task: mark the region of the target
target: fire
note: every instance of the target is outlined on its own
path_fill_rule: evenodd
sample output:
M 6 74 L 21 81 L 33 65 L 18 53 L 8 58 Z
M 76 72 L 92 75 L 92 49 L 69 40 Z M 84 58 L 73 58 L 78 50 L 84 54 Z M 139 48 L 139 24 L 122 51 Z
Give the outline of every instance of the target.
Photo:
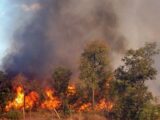
M 16 96 L 14 100 L 13 101 L 9 101 L 5 108 L 7 112 L 8 111 L 11 109 L 20 109 L 24 108 L 27 109 L 31 108 L 30 109 L 35 105 L 39 98 L 39 97 L 38 93 L 34 92 L 35 91 L 30 92 L 27 96 L 25 96 L 23 87 L 22 86 L 18 86 L 16 89 Z
M 25 108 L 30 109 L 28 108 L 33 108 L 33 107 L 37 102 L 39 98 L 39 96 L 37 92 L 31 91 L 33 92 L 31 92 L 26 96 L 25 97 Z
M 113 107 L 113 103 L 110 102 L 105 100 L 106 99 L 102 99 L 95 105 L 94 110 L 97 111 L 101 111 L 106 110 L 111 111 Z M 82 104 L 78 110 L 78 112 L 85 111 L 91 111 L 92 107 L 92 105 L 89 101 L 89 103 L 86 103 Z
M 17 109 L 21 109 L 24 105 L 24 94 L 23 87 L 22 86 L 18 86 L 16 89 L 16 97 L 13 101 L 9 101 L 7 106 L 6 107 L 6 111 L 8 111 L 12 108 Z
M 6 106 L 6 111 L 8 111 L 12 109 L 20 110 L 23 109 L 32 109 L 39 101 L 39 94 L 37 92 L 33 91 L 32 91 L 26 95 L 25 96 L 24 90 L 22 86 L 17 86 L 15 90 L 16 91 L 16 95 L 13 101 L 9 101 L 7 105 Z M 61 100 L 56 96 L 54 90 L 50 89 L 51 88 L 46 88 L 44 91 L 45 95 L 45 99 L 40 105 L 41 108 L 44 109 L 53 110 L 59 108 L 61 104 Z M 100 101 L 95 104 L 94 109 L 96 111 L 101 111 L 106 110 L 111 111 L 113 107 L 113 103 L 105 99 L 101 99 Z M 81 102 L 80 98 L 75 104 L 71 105 L 77 112 L 90 111 L 92 110 L 92 104 L 91 102 L 85 103 Z M 67 96 L 74 96 L 76 93 L 76 87 L 73 85 L 69 85 L 67 91 Z
M 90 111 L 91 109 L 92 104 L 90 103 L 86 103 L 82 105 L 81 105 L 79 109 L 78 108 L 78 112 L 83 111 Z
M 76 94 L 76 87 L 73 85 L 69 85 L 67 89 L 67 96 L 72 96 Z
M 113 107 L 113 103 L 110 102 L 105 100 L 106 99 L 101 99 L 97 105 L 95 106 L 95 110 L 99 111 L 102 110 L 107 110 L 111 111 Z
M 46 109 L 52 110 L 53 109 L 58 108 L 61 104 L 61 103 L 58 97 L 54 96 L 54 91 L 52 89 L 46 88 L 48 89 L 45 89 L 46 100 L 41 104 L 41 108 Z

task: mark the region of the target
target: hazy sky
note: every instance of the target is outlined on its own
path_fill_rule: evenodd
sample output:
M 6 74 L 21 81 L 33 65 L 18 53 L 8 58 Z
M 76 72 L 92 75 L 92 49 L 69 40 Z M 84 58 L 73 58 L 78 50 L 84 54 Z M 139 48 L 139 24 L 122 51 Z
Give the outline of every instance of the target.
M 34 11 L 29 11 L 37 8 L 38 10 L 38 6 L 29 6 L 32 8 L 30 8 L 22 2 L 12 2 L 15 0 L 0 0 L 0 65 L 2 61 L 2 59 L 6 54 L 11 45 L 14 34 L 15 31 L 20 27 L 22 27 L 27 24 L 28 21 L 33 17 L 34 13 Z
M 8 6 L 8 2 L 5 1 L 7 0 L 1 0 L 0 3 L 0 58 L 1 60 L 4 55 L 4 53 L 7 47 L 8 47 L 10 36 L 11 33 L 9 31 L 9 37 L 6 32 L 7 31 L 8 31 L 7 29 L 9 28 L 7 27 L 11 25 L 7 25 L 11 23 L 10 19 L 7 14 L 9 10 L 7 6 Z
M 125 37 L 126 37 L 128 42 L 127 47 L 128 48 L 137 48 L 141 46 L 146 42 L 151 41 L 156 41 L 159 45 L 160 43 L 160 23 L 159 25 L 160 19 L 160 13 L 159 15 L 160 7 L 160 1 L 158 0 L 113 0 L 114 4 L 115 10 L 119 18 L 120 30 Z M 0 65 L 2 61 L 2 59 L 5 55 L 10 47 L 13 37 L 13 33 L 18 29 L 16 28 L 23 27 L 34 15 L 36 10 L 38 10 L 42 7 L 35 3 L 36 0 L 30 0 L 27 2 L 32 2 L 34 3 L 29 5 L 23 2 L 15 2 L 18 0 L 13 1 L 15 0 L 0 0 Z M 158 95 L 160 95 L 159 91 L 160 89 L 160 83 L 157 76 L 157 80 L 149 83 L 150 88 Z M 158 64 L 160 57 L 156 57 L 156 66 L 160 73 L 160 64 Z

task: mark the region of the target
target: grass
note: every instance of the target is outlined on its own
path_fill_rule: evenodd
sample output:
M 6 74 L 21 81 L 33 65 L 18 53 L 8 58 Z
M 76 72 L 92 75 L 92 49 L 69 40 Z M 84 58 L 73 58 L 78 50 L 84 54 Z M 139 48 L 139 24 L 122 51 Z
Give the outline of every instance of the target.
M 26 117 L 25 117 L 26 119 L 24 120 L 59 120 L 54 112 L 42 110 L 37 110 L 39 111 L 29 112 L 30 111 L 26 112 Z M 61 120 L 108 120 L 105 117 L 97 113 L 76 113 L 71 115 L 65 116 L 64 117 L 61 113 L 60 116 L 61 116 Z M 5 120 L 23 120 L 22 113 L 22 111 L 13 111 L 6 114 L 7 115 Z

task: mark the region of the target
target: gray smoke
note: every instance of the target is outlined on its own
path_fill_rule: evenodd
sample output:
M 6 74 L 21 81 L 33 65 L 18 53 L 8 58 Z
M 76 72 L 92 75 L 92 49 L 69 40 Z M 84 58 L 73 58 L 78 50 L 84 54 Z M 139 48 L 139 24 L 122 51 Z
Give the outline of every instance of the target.
M 20 28 L 16 31 L 14 35 L 14 39 L 11 51 L 4 59 L 3 67 L 8 74 L 14 75 L 22 73 L 28 76 L 44 77 L 51 73 L 54 67 L 58 65 L 63 65 L 67 66 L 76 71 L 79 61 L 79 57 L 86 43 L 93 40 L 105 40 L 111 48 L 112 53 L 121 53 L 125 48 L 125 40 L 123 36 L 119 32 L 119 21 L 114 8 L 112 0 L 99 0 L 101 1 L 93 0 L 35 0 L 37 1 L 32 0 L 28 1 L 22 0 L 23 6 L 21 7 L 28 12 L 30 12 L 37 9 L 37 11 L 32 19 L 28 23 L 24 23 L 24 27 Z
M 160 15 L 158 12 L 160 9 L 160 1 L 158 0 L 135 0 L 131 1 L 127 0 L 120 0 L 122 1 L 117 0 L 114 4 L 116 9 L 116 13 L 118 14 L 120 23 L 120 30 L 125 37 L 129 44 L 128 43 L 127 48 L 134 48 L 136 49 L 144 45 L 146 41 L 147 42 L 157 42 L 158 47 L 160 48 L 160 35 L 159 33 L 160 29 L 160 25 L 159 23 L 160 19 Z M 159 79 L 160 75 L 160 66 L 159 62 L 160 58 L 160 55 L 157 55 L 155 59 L 155 67 L 157 68 L 158 72 L 157 79 L 153 81 L 149 81 L 147 84 L 154 95 L 160 96 L 160 83 Z

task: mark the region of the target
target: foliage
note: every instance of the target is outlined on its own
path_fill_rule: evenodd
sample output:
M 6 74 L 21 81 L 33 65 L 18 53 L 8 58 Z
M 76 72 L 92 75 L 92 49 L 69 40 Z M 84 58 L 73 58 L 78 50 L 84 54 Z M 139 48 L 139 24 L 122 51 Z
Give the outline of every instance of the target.
M 92 100 L 92 104 L 94 109 L 94 104 L 102 98 L 106 98 L 113 102 L 113 109 L 109 111 L 108 110 L 104 110 L 108 119 L 119 120 L 156 120 L 160 119 L 160 105 L 155 104 L 153 100 L 153 96 L 151 92 L 149 92 L 148 88 L 145 84 L 146 81 L 155 79 L 157 72 L 154 66 L 154 56 L 160 52 L 156 47 L 156 43 L 147 43 L 144 47 L 134 50 L 132 49 L 127 51 L 121 62 L 125 63 L 116 69 L 113 76 L 112 70 L 109 59 L 109 51 L 107 47 L 104 42 L 98 41 L 93 41 L 88 44 L 81 55 L 79 70 L 80 68 L 80 77 L 81 81 L 77 82 L 76 93 L 72 96 L 67 96 L 67 90 L 72 73 L 68 68 L 63 67 L 59 67 L 55 69 L 52 75 L 54 84 L 53 85 L 54 90 L 55 88 L 56 93 L 62 102 L 61 109 L 64 114 L 68 114 L 72 112 L 71 109 L 77 105 L 77 106 L 83 103 L 87 103 Z M 13 94 L 11 91 L 12 85 L 8 79 L 6 74 L 0 71 L 0 113 L 3 112 L 7 101 L 10 99 Z M 23 85 L 25 92 L 32 90 L 38 91 L 41 98 L 42 96 L 42 89 L 43 88 L 39 87 L 41 83 L 38 81 L 32 81 L 32 84 L 29 84 L 29 82 L 22 74 L 18 74 L 12 82 L 14 86 Z M 11 111 L 6 114 L 8 119 L 15 120 L 21 119 L 22 114 L 18 111 Z M 86 117 L 87 119 L 91 119 L 90 117 Z
M 160 106 L 156 104 L 151 104 L 149 103 L 145 105 L 139 117 L 140 117 L 140 120 L 159 120 L 160 116 Z
M 92 95 L 92 105 L 94 108 L 95 96 L 95 90 L 98 90 L 102 92 L 100 93 L 104 93 L 106 90 L 106 86 L 109 75 L 110 77 L 111 71 L 110 73 L 111 69 L 109 62 L 109 53 L 107 47 L 104 42 L 98 41 L 92 41 L 91 43 L 87 45 L 87 46 L 84 50 L 84 51 L 81 55 L 80 72 L 80 79 L 82 79 L 85 83 L 88 93 L 91 93 Z M 99 94 L 99 96 L 103 95 L 104 96 L 106 94 Z
M 116 69 L 115 73 L 115 77 L 116 79 L 114 82 L 114 92 L 116 97 L 115 98 L 116 104 L 113 110 L 115 114 L 115 119 L 120 120 L 141 120 L 141 119 L 146 117 L 147 114 L 144 114 L 146 111 L 148 105 L 151 104 L 152 96 L 152 95 L 148 90 L 147 86 L 145 85 L 145 81 L 148 80 L 154 80 L 157 72 L 155 68 L 153 67 L 154 61 L 153 56 L 154 58 L 154 55 L 158 54 L 158 50 L 156 48 L 156 44 L 154 43 L 150 43 L 152 44 L 147 44 L 143 47 L 136 50 L 128 50 L 125 56 L 122 60 L 125 64 Z M 150 112 L 152 111 L 147 111 Z M 151 120 L 153 119 L 148 119 Z
M 159 51 L 156 47 L 156 43 L 145 43 L 147 44 L 143 47 L 136 50 L 132 50 L 132 49 L 127 51 L 126 55 L 122 60 L 124 63 L 125 64 L 121 66 L 115 71 L 115 75 L 117 79 L 124 80 L 130 82 L 132 85 L 137 84 L 144 84 L 145 80 L 154 80 L 157 72 L 153 65 L 154 64 L 154 60 L 153 58 L 157 53 L 158 55 Z
M 67 86 L 68 88 L 70 78 L 72 73 L 71 72 L 69 69 L 61 67 L 57 67 L 59 68 L 56 68 L 53 74 L 54 83 L 54 87 L 59 94 L 62 94 L 63 93 L 64 95 L 67 90 Z
M 10 99 L 11 95 L 11 84 L 7 77 L 7 76 L 4 72 L 0 71 L 0 111 L 2 111 L 3 112 L 7 101 Z
M 66 92 L 68 87 L 70 78 L 72 74 L 72 73 L 69 69 L 61 67 L 57 67 L 59 68 L 56 68 L 53 74 L 54 83 L 54 87 L 56 91 L 60 96 L 62 101 L 62 108 L 64 113 L 67 113 L 69 108 L 68 107 L 68 101 Z

